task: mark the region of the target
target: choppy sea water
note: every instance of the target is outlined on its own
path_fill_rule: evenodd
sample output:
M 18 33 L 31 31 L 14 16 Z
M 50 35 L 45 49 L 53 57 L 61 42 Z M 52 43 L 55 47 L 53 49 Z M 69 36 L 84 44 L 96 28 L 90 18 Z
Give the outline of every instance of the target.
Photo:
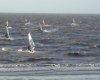
M 8 76 L 0 77 L 0 80 L 100 80 L 100 76 L 98 75 L 84 75 L 80 76 L 79 74 L 79 76 L 75 75 L 69 75 L 67 76 L 32 76 L 26 77 L 28 76 L 24 77 L 26 76 L 9 76 L 11 77 Z M 4 77 L 5 77 L 5 78 L 4 79 Z
M 24 79 L 26 75 L 31 76 L 31 77 L 26 77 L 26 78 L 30 80 L 34 75 L 33 79 L 39 80 L 44 79 L 48 80 L 49 79 L 51 80 L 56 79 L 58 80 L 57 77 L 63 79 L 70 79 L 74 80 L 70 77 L 66 77 L 66 75 L 69 76 L 73 75 L 81 75 L 83 79 L 84 80 L 84 77 L 86 77 L 85 79 L 89 80 L 90 79 L 95 79 L 99 80 L 99 78 L 97 74 L 99 74 L 100 68 L 99 70 L 100 63 L 99 65 L 100 58 L 99 60 L 100 54 L 100 15 L 95 15 L 71 14 L 0 14 L 0 48 L 4 47 L 11 48 L 15 50 L 19 48 L 26 47 L 27 47 L 28 43 L 27 42 L 27 34 L 30 27 L 33 40 L 35 43 L 35 53 L 33 54 L 21 54 L 14 51 L 10 51 L 4 52 L 0 51 L 0 74 L 1 76 L 6 76 L 5 79 L 16 79 L 20 80 L 20 78 L 14 77 L 6 77 L 9 76 L 13 76 L 11 75 L 17 76 L 24 76 L 21 80 Z M 56 30 L 49 32 L 44 32 L 40 31 L 39 23 L 41 23 L 41 25 L 44 18 L 46 24 L 50 24 L 56 27 L 51 27 L 52 30 L 56 28 Z M 8 19 L 9 23 L 9 26 L 13 27 L 11 28 L 13 29 L 9 29 L 10 33 L 10 36 L 14 38 L 14 40 L 10 40 L 4 39 L 6 31 L 5 28 L 5 23 Z M 29 26 L 25 26 L 25 18 L 29 19 L 31 24 Z M 72 25 L 73 21 L 74 18 L 76 25 Z M 51 78 L 45 76 L 55 76 Z M 90 75 L 90 77 L 85 75 L 88 74 L 92 74 Z M 74 76 L 74 79 L 78 79 L 76 78 L 78 77 Z M 55 75 L 60 75 L 59 77 Z M 37 79 L 37 76 L 41 76 L 39 77 Z M 94 77 L 91 76 L 92 75 L 94 75 Z M 79 76 L 78 78 L 81 79 Z M 61 77 L 64 76 L 63 78 Z

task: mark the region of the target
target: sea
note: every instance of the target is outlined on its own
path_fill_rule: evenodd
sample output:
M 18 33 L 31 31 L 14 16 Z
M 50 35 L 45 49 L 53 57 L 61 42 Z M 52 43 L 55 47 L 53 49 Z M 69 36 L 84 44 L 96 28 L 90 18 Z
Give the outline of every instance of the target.
M 100 14 L 60 14 L 40 13 L 0 13 L 0 80 L 100 80 L 100 30 Z M 35 45 L 34 53 L 24 52 L 18 52 L 17 49 L 21 49 L 25 47 L 25 49 L 28 49 L 29 44 L 28 37 L 28 33 L 30 33 L 32 37 L 32 39 Z M 9 34 L 12 39 L 7 39 L 5 36 L 6 32 L 7 34 L 6 24 L 8 20 L 8 28 Z M 7 49 L 5 50 L 1 50 L 5 48 Z M 42 24 L 45 23 L 45 25 Z M 45 26 L 48 25 L 50 26 Z M 41 29 L 42 26 L 42 31 Z

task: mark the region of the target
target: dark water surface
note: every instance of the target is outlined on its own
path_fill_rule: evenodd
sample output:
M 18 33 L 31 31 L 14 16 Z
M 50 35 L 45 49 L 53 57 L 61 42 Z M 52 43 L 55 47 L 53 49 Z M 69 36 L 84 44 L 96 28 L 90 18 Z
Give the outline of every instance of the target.
M 7 47 L 12 48 L 14 49 L 23 47 L 28 45 L 27 40 L 27 32 L 30 27 L 31 29 L 31 34 L 36 46 L 35 49 L 35 53 L 33 54 L 20 54 L 13 51 L 4 52 L 0 51 L 0 55 L 1 71 L 2 73 L 2 67 L 4 64 L 7 68 L 4 69 L 6 73 L 6 71 L 10 71 L 12 74 L 12 67 L 11 70 L 9 70 L 7 65 L 15 65 L 24 64 L 27 66 L 27 63 L 29 67 L 25 68 L 27 69 L 35 67 L 39 67 L 39 65 L 42 65 L 44 71 L 45 66 L 47 69 L 47 65 L 51 66 L 52 64 L 53 66 L 57 65 L 55 68 L 59 65 L 64 66 L 68 64 L 74 66 L 77 64 L 98 64 L 97 67 L 100 66 L 99 61 L 100 63 L 100 15 L 94 15 L 72 14 L 0 14 L 0 47 Z M 57 30 L 49 33 L 43 32 L 40 31 L 39 27 L 39 23 L 42 23 L 42 20 L 44 19 L 46 23 L 51 25 L 55 25 Z M 5 28 L 5 23 L 7 19 L 9 22 L 9 26 L 12 26 L 12 29 L 10 29 L 10 34 L 14 39 L 15 40 L 11 40 L 1 39 L 3 38 L 6 31 Z M 31 25 L 27 27 L 23 26 L 25 25 L 25 18 L 29 18 L 31 23 Z M 77 25 L 71 25 L 74 17 L 75 20 Z M 17 66 L 17 68 L 21 74 L 26 70 L 20 71 L 19 69 L 21 68 Z M 42 74 L 42 67 L 40 71 L 41 71 L 39 75 Z M 43 72 L 45 76 L 46 76 L 46 72 Z M 56 71 L 52 71 L 56 74 L 57 69 Z M 16 72 L 14 75 L 18 75 Z M 59 72 L 59 74 L 61 73 L 63 72 Z M 65 74 L 64 72 L 62 75 Z M 5 73 L 2 74 L 5 75 Z M 20 55 L 22 56 L 17 56 Z M 51 72 L 50 75 L 52 72 L 51 70 Z M 31 73 L 34 74 L 36 73 Z

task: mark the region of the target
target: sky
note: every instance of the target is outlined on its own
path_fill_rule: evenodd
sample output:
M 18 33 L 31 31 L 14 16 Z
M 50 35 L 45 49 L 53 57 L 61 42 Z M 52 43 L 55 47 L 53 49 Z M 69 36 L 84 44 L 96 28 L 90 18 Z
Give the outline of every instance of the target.
M 80 13 L 85 14 L 83 13 L 89 14 L 87 13 L 92 14 L 100 14 L 100 0 L 0 0 L 0 12 L 4 12 L 15 13 Z

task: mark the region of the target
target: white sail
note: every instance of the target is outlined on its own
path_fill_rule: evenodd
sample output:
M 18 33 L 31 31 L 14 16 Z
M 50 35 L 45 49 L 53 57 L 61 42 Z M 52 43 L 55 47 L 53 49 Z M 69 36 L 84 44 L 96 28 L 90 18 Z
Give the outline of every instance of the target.
M 43 23 L 41 25 L 39 22 L 39 27 L 42 32 L 51 33 L 57 31 L 57 29 L 54 29 L 54 25 L 49 25 L 45 23 L 44 19 L 43 18 Z M 52 27 L 53 27 L 53 28 L 52 29 Z
M 77 24 L 76 22 L 74 18 L 73 17 L 73 22 L 72 20 L 71 26 L 79 26 L 78 22 Z
M 73 19 L 73 23 L 76 23 L 74 17 Z
M 40 30 L 43 31 L 42 25 L 39 23 Z
M 10 38 L 10 36 L 8 26 L 8 21 L 6 21 L 6 32 L 5 36 L 6 38 Z
M 44 19 L 43 20 L 43 25 L 46 25 Z
M 34 52 L 35 44 L 32 38 L 30 33 L 28 33 L 29 46 L 29 50 L 32 52 Z
M 44 27 L 50 27 L 54 25 L 52 25 L 46 24 L 43 18 L 43 23 L 42 23 Z

